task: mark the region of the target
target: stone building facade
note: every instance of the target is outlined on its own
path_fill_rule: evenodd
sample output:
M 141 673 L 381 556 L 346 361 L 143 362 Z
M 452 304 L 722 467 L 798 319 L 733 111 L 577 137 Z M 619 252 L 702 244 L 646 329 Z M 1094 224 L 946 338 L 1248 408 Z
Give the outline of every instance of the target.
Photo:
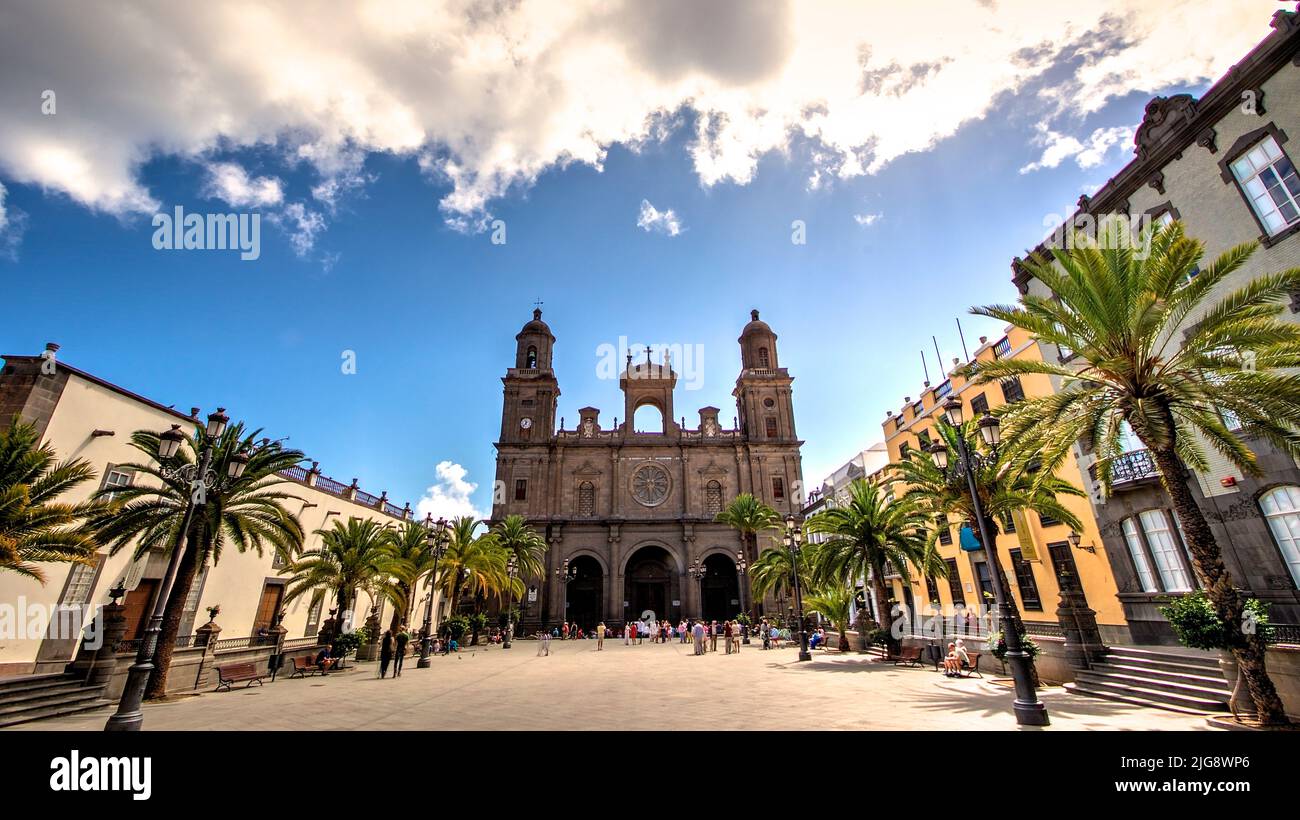
M 1242 242 L 1257 241 L 1260 246 L 1250 260 L 1221 285 L 1220 296 L 1263 274 L 1300 266 L 1300 181 L 1293 164 L 1298 146 L 1288 138 L 1300 135 L 1300 12 L 1279 10 L 1272 17 L 1273 32 L 1198 99 L 1186 94 L 1152 99 L 1136 135 L 1136 157 L 1091 197 L 1082 197 L 1071 222 L 1113 214 L 1182 221 L 1187 235 L 1205 242 L 1207 260 Z M 1211 470 L 1187 478 L 1211 526 L 1236 585 L 1270 604 L 1275 622 L 1300 625 L 1300 468 L 1293 458 L 1262 441 L 1248 438 L 1264 474 L 1247 477 L 1209 447 Z M 1157 610 L 1161 599 L 1193 589 L 1197 583 L 1168 499 L 1158 484 L 1153 460 L 1134 438 L 1134 448 L 1117 463 L 1113 495 L 1104 499 L 1094 478 L 1096 457 L 1090 453 L 1078 453 L 1132 638 L 1139 643 L 1173 643 L 1173 634 Z M 1013 261 L 1013 280 L 1022 293 L 1047 294 L 1046 286 L 1031 277 L 1017 259 Z M 1043 355 L 1067 363 L 1071 355 L 1044 343 Z M 1300 309 L 1298 294 L 1288 314 L 1294 319 Z M 1200 318 L 1193 314 L 1185 321 L 1188 328 Z
M 521 615 L 524 630 L 569 620 L 589 629 L 601 620 L 612 626 L 634 618 L 729 617 L 762 605 L 750 600 L 738 565 L 756 559 L 733 529 L 713 521 L 716 513 L 740 493 L 751 493 L 783 514 L 799 514 L 802 504 L 800 444 L 795 430 L 790 373 L 780 366 L 775 334 L 755 310 L 740 336 L 741 368 L 733 392 L 737 408 L 734 429 L 724 428 L 717 407 L 700 407 L 694 430 L 674 420 L 674 393 L 677 377 L 666 354 L 658 362 L 628 356 L 618 384 L 624 395 L 622 421 L 605 428 L 596 407 L 581 408 L 576 430 L 556 426 L 560 388 L 551 363 L 555 337 L 538 310 L 517 336 L 516 360 L 506 373 L 492 522 L 514 513 L 523 515 L 548 540 L 547 577 L 531 579 Z M 662 421 L 662 429 L 638 433 L 633 423 L 637 409 L 653 405 Z

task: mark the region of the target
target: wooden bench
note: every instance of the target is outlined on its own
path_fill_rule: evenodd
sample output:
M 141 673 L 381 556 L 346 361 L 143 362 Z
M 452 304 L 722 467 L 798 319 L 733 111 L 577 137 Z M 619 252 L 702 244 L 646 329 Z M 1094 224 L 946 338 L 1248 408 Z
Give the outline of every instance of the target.
M 319 666 L 311 656 L 298 656 L 293 658 L 293 671 L 290 677 L 307 677 L 318 674 L 323 676 L 336 662 L 336 658 L 326 658 Z
M 255 664 L 251 662 L 237 663 L 216 666 L 219 679 L 218 685 L 215 691 L 220 691 L 223 687 L 229 692 L 234 683 L 247 681 L 245 688 L 250 687 L 253 681 L 257 682 L 259 686 L 263 685 L 262 680 L 266 675 L 258 671 Z
M 909 647 L 901 647 L 897 654 L 892 654 L 887 655 L 886 660 L 892 662 L 895 666 L 902 665 L 906 665 L 915 667 L 921 665 L 921 655 L 922 649 L 919 645 Z
M 969 661 L 962 664 L 960 677 L 969 677 L 972 675 L 977 675 L 982 678 L 982 674 L 978 669 L 978 663 L 981 653 L 967 650 Z

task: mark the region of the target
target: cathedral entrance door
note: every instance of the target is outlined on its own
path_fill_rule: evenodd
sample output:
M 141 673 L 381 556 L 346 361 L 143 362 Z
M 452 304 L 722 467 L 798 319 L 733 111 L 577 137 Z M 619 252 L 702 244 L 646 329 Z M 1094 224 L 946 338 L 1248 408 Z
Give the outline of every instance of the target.
M 674 574 L 671 556 L 662 547 L 648 546 L 637 551 L 629 561 L 625 570 L 625 594 L 626 608 L 624 616 L 628 620 L 637 619 L 646 611 L 652 611 L 656 620 L 670 619 L 674 620 L 680 617 L 680 606 L 674 607 L 672 595 Z
M 739 579 L 734 561 L 726 554 L 716 553 L 707 558 L 704 562 L 705 575 L 701 583 L 702 599 L 702 615 L 705 620 L 716 620 L 721 621 L 733 618 L 740 612 Z
M 576 624 L 589 634 L 604 617 L 602 604 L 603 574 L 600 565 L 594 558 L 585 555 L 576 557 L 571 564 L 575 578 L 569 583 L 568 594 L 568 620 Z

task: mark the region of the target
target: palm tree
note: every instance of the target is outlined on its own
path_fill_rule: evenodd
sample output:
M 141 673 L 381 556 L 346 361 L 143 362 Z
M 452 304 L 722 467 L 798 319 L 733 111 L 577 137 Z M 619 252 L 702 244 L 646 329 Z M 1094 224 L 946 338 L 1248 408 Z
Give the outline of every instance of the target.
M 187 533 L 179 532 L 194 488 L 177 467 L 193 466 L 209 440 L 201 424 L 164 468 L 158 459 L 160 434 L 149 431 L 135 431 L 130 445 L 147 457 L 147 461 L 123 465 L 153 481 L 100 490 L 100 496 L 114 493 L 112 509 L 91 519 L 99 539 L 114 554 L 133 541 L 137 561 L 153 548 L 176 549 L 185 538 L 185 546 L 165 609 L 164 619 L 146 695 L 150 699 L 164 697 L 170 664 L 186 602 L 196 575 L 210 560 L 215 566 L 228 539 L 241 553 L 253 548 L 260 556 L 268 546 L 286 562 L 302 548 L 303 532 L 296 516 L 285 508 L 284 502 L 299 498 L 274 488 L 285 481 L 277 473 L 302 461 L 304 454 L 264 439 L 259 444 L 260 429 L 246 434 L 243 423 L 231 424 L 213 444 L 212 471 L 217 480 L 205 493 L 206 504 L 196 509 Z M 249 458 L 240 478 L 229 478 L 229 464 L 236 455 Z
M 850 648 L 847 633 L 850 620 L 850 612 L 855 596 L 852 588 L 842 584 L 833 584 L 827 588 L 805 597 L 803 603 L 805 611 L 819 613 L 828 619 L 839 634 L 838 650 L 846 653 Z
M 345 521 L 334 520 L 329 529 L 318 529 L 313 533 L 321 537 L 321 547 L 304 552 L 295 560 L 280 570 L 280 574 L 289 575 L 290 579 L 284 600 L 286 604 L 311 591 L 323 588 L 334 594 L 339 619 L 355 606 L 358 590 L 368 591 L 373 595 L 391 593 L 388 586 L 396 539 L 394 533 L 373 519 L 352 517 Z
M 40 562 L 67 562 L 94 563 L 97 543 L 84 522 L 100 510 L 103 504 L 95 502 L 63 503 L 55 499 L 79 485 L 94 478 L 94 471 L 87 462 L 77 459 L 56 463 L 56 453 L 48 443 L 40 442 L 36 429 L 15 416 L 7 428 L 0 429 L 0 569 L 45 582 L 44 572 L 36 564 Z
M 516 589 L 508 590 L 512 599 L 517 595 L 522 595 L 526 586 L 525 579 L 545 577 L 545 555 L 547 544 L 543 537 L 530 527 L 523 516 L 515 514 L 506 517 L 492 528 L 492 533 L 498 545 L 506 551 L 507 557 L 513 556 L 516 562 L 517 572 L 515 583 Z
M 858 477 L 849 484 L 846 503 L 828 507 L 811 517 L 804 527 L 808 532 L 827 534 L 826 540 L 811 547 L 810 563 L 813 585 L 822 589 L 841 588 L 854 590 L 859 579 L 869 580 L 877 614 L 882 626 L 890 611 L 884 578 L 893 570 L 907 582 L 910 577 L 910 566 L 922 564 L 930 521 L 920 507 L 911 500 L 891 500 L 879 484 Z
M 468 592 L 472 596 L 486 595 L 506 588 L 506 554 L 490 532 L 479 534 L 478 528 L 484 523 L 473 516 L 463 516 L 452 519 L 446 550 L 439 567 L 439 589 L 450 598 L 450 613 L 457 614 L 463 594 Z
M 726 524 L 741 534 L 745 557 L 752 563 L 757 561 L 759 555 L 758 542 L 758 534 L 766 530 L 779 528 L 782 522 L 778 512 L 749 493 L 741 493 L 715 516 L 714 522 Z M 762 612 L 762 595 L 756 593 L 755 599 L 758 603 L 758 611 Z
M 1286 724 L 1287 718 L 1265 666 L 1265 646 L 1258 636 L 1237 628 L 1243 621 L 1244 602 L 1237 595 L 1215 538 L 1188 485 L 1188 470 L 1206 470 L 1206 442 L 1249 476 L 1261 471 L 1246 438 L 1255 436 L 1294 456 L 1300 453 L 1300 378 L 1287 369 L 1300 367 L 1300 327 L 1279 318 L 1292 293 L 1300 291 L 1300 268 L 1261 276 L 1212 302 L 1211 294 L 1250 258 L 1255 242 L 1233 247 L 1196 273 L 1204 254 L 1204 244 L 1186 237 L 1178 222 L 1146 235 L 1148 253 L 1080 247 L 1030 259 L 1025 267 L 1054 293 L 1052 297 L 1024 296 L 1021 304 L 972 308 L 972 312 L 1006 321 L 1075 354 L 1069 367 L 1043 361 L 1001 360 L 980 364 L 974 376 L 981 382 L 1032 373 L 1059 377 L 1062 386 L 1055 394 L 1026 401 L 1005 414 L 1004 434 L 1028 451 L 1040 452 L 1045 467 L 1061 464 L 1077 440 L 1090 445 L 1098 457 L 1097 473 L 1107 494 L 1111 488 L 1111 466 L 1123 452 L 1122 437 L 1125 423 L 1150 452 L 1179 521 L 1197 576 L 1226 627 L 1227 641 L 1265 725 Z M 1224 418 L 1236 419 L 1240 429 L 1232 430 Z
M 427 528 L 423 523 L 408 521 L 392 536 L 389 547 L 389 554 L 383 565 L 384 572 L 393 579 L 388 587 L 390 597 L 395 607 L 390 625 L 395 634 L 402 624 L 410 624 L 415 604 L 416 593 L 420 580 L 432 571 L 435 563 L 433 550 L 429 545 Z
M 787 596 L 793 593 L 794 585 L 794 563 L 790 551 L 778 542 L 774 546 L 764 549 L 750 567 L 748 572 L 752 590 L 755 600 L 761 600 L 770 592 L 782 607 Z M 808 570 L 808 549 L 800 551 L 799 568 L 799 577 L 801 585 L 810 582 Z

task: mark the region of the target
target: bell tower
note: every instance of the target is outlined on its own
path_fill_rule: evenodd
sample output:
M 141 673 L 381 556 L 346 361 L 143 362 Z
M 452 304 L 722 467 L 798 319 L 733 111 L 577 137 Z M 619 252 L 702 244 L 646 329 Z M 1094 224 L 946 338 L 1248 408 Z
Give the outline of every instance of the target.
M 555 430 L 556 409 L 560 392 L 552 367 L 552 358 L 555 339 L 548 325 L 541 320 L 541 309 L 534 309 L 532 318 L 516 336 L 517 346 L 515 366 L 509 369 L 503 378 L 504 392 L 501 435 L 500 441 L 506 443 L 548 443 Z
M 751 320 L 744 328 L 738 340 L 741 348 L 742 369 L 732 393 L 737 402 L 739 424 L 747 439 L 753 442 L 780 441 L 793 441 L 797 439 L 794 423 L 791 393 L 792 378 L 786 369 L 780 367 L 777 350 L 777 337 L 768 324 L 760 320 L 758 310 L 751 310 Z
M 681 427 L 673 421 L 673 392 L 678 376 L 672 371 L 670 355 L 665 350 L 659 363 L 651 362 L 651 349 L 647 346 L 644 361 L 636 362 L 629 351 L 626 368 L 620 380 L 620 387 L 625 395 L 625 433 L 635 432 L 634 423 L 636 410 L 650 404 L 658 410 L 663 422 L 662 429 L 643 431 L 668 435 L 678 435 Z

